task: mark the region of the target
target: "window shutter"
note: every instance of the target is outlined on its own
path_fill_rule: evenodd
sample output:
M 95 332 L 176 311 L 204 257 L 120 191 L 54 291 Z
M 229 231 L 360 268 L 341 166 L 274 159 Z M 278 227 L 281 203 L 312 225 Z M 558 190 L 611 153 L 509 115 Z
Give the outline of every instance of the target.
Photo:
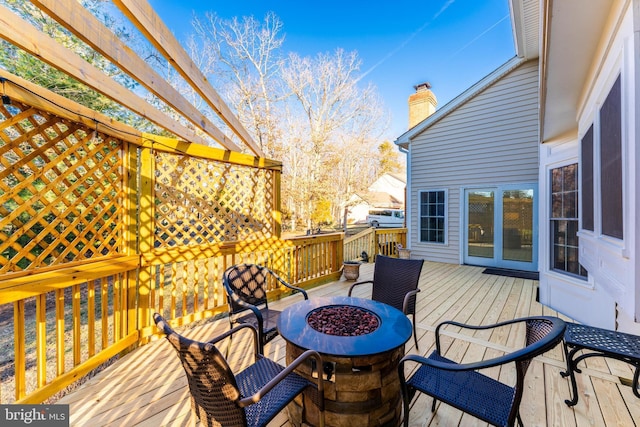
M 619 75 L 600 110 L 600 153 L 602 234 L 623 240 L 623 202 L 622 161 L 622 129 L 621 80 Z
M 583 137 L 581 143 L 581 166 L 582 172 L 581 181 L 582 221 L 582 229 L 587 230 L 594 231 L 594 196 L 593 173 L 593 126 L 592 124 Z

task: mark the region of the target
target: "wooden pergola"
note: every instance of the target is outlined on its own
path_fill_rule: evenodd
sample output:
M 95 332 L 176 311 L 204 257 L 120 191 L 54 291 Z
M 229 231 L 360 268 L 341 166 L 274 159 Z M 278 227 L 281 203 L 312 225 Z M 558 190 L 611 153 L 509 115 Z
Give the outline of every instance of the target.
M 0 335 L 0 404 L 44 402 L 99 366 L 149 341 L 157 332 L 150 315 L 159 311 L 176 326 L 226 315 L 228 310 L 220 279 L 225 268 L 244 261 L 266 265 L 293 285 L 310 288 L 339 278 L 345 251 L 359 253 L 365 248 L 373 256 L 382 244 L 406 243 L 406 229 L 378 231 L 345 245 L 343 232 L 286 239 L 281 238 L 281 161 L 268 159 L 182 47 L 145 0 L 113 1 L 122 12 L 220 119 L 219 128 L 102 23 L 75 0 L 33 0 L 32 4 L 163 102 L 171 117 L 8 9 L 0 5 L 1 38 L 154 124 L 172 137 L 146 133 L 1 69 L 2 102 L 0 111 L 0 324 L 8 333 Z M 287 296 L 285 291 L 272 282 L 267 293 L 272 300 Z
M 188 122 L 225 149 L 231 151 L 242 152 L 244 147 L 260 158 L 265 155 L 259 147 L 164 23 L 145 0 L 117 0 L 113 2 L 131 22 L 228 127 L 229 131 L 238 139 L 242 147 L 223 132 L 110 30 L 75 0 L 33 0 L 33 4 L 132 78 L 160 99 Z M 115 81 L 105 73 L 90 64 L 78 55 L 40 31 L 2 5 L 0 9 L 0 23 L 3 28 L 0 37 L 141 116 L 186 142 L 208 145 L 208 141 L 196 132 L 156 109 L 143 99 Z
M 269 160 L 146 0 L 113 1 L 118 8 L 195 91 L 220 120 L 220 129 L 76 0 L 44 0 L 31 3 L 166 104 L 173 116 L 161 111 L 4 6 L 0 6 L 1 38 L 158 126 L 173 138 L 146 133 L 0 69 L 3 102 L 0 108 L 0 323 L 7 332 L 0 337 L 0 403 L 41 403 L 102 364 L 146 342 L 156 333 L 151 317 L 154 311 L 162 312 L 176 326 L 224 314 L 228 310 L 219 279 L 226 268 L 242 261 L 265 264 L 298 286 L 312 287 L 340 277 L 343 252 L 343 233 L 283 240 L 280 231 L 280 161 Z M 275 300 L 287 294 L 275 284 L 270 285 L 269 296 Z

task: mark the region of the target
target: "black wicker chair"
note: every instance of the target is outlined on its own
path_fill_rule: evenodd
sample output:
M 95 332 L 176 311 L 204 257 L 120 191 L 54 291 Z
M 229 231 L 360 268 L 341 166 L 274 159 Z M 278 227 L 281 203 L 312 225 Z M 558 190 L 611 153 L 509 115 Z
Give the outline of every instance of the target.
M 223 275 L 223 283 L 227 296 L 229 307 L 229 315 L 230 327 L 239 324 L 247 323 L 255 327 L 258 332 L 260 353 L 263 354 L 264 345 L 270 341 L 278 335 L 277 326 L 280 311 L 269 308 L 267 298 L 267 285 L 270 278 L 295 292 L 300 292 L 308 300 L 308 295 L 303 289 L 290 285 L 268 268 L 254 264 L 240 264 L 228 268 Z
M 432 412 L 435 411 L 437 399 L 495 426 L 513 426 L 517 418 L 519 426 L 523 425 L 518 411 L 524 389 L 524 378 L 529 365 L 533 358 L 553 348 L 562 341 L 566 325 L 560 318 L 542 316 L 516 319 L 486 326 L 473 326 L 451 321 L 440 323 L 436 329 L 436 350 L 427 358 L 416 355 L 407 355 L 400 362 L 399 369 L 404 405 L 404 427 L 408 426 L 410 402 L 417 390 L 433 397 Z M 478 362 L 459 364 L 442 356 L 440 341 L 440 330 L 443 325 L 450 325 L 477 330 L 494 328 L 519 323 L 526 323 L 526 347 L 500 357 Z M 517 377 L 515 386 L 510 386 L 476 371 L 505 364 L 515 362 Z M 417 362 L 419 367 L 409 379 L 405 379 L 405 364 L 410 361 Z
M 413 332 L 416 349 L 418 349 L 418 343 L 416 334 L 415 319 L 415 313 L 416 295 L 420 290 L 418 286 L 420 276 L 423 265 L 423 260 L 415 260 L 394 258 L 381 255 L 377 255 L 375 259 L 374 276 L 372 281 L 365 281 L 354 283 L 347 292 L 350 297 L 353 290 L 356 286 L 368 283 L 372 283 L 372 299 L 376 301 L 388 304 L 402 311 L 406 314 L 411 314 L 413 318 Z
M 309 358 L 315 358 L 315 366 L 323 366 L 321 357 L 317 352 L 310 350 L 306 351 L 285 368 L 257 352 L 258 344 L 257 331 L 250 325 L 246 324 L 238 326 L 208 342 L 202 342 L 191 340 L 175 332 L 159 314 L 155 313 L 153 317 L 156 324 L 176 350 L 181 361 L 187 377 L 191 398 L 192 411 L 204 426 L 264 426 L 271 420 L 290 402 L 307 387 L 314 387 L 314 397 L 320 409 L 320 424 L 324 425 L 324 397 L 323 380 L 319 379 L 316 385 L 292 371 Z M 216 347 L 217 343 L 244 328 L 253 330 L 255 362 L 236 375 L 232 371 L 226 360 Z

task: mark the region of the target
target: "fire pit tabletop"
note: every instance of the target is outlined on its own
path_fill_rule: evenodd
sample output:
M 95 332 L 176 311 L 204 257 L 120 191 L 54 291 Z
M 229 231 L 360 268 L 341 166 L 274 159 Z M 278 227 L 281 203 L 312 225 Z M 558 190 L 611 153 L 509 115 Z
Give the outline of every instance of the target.
M 318 297 L 296 303 L 286 308 L 281 314 L 277 326 L 280 334 L 285 340 L 302 348 L 315 350 L 322 354 L 346 357 L 368 356 L 392 350 L 405 344 L 411 336 L 412 330 L 411 322 L 404 313 L 386 304 L 366 299 L 340 296 L 338 297 Z M 378 328 L 372 332 L 363 335 L 351 336 L 330 335 L 317 331 L 308 324 L 307 318 L 314 310 L 328 306 L 350 306 L 362 308 L 374 313 L 381 320 Z

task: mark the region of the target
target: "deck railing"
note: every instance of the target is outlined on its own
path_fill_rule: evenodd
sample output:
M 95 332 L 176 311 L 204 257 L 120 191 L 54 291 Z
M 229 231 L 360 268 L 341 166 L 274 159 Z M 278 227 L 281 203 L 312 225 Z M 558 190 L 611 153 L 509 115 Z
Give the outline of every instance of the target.
M 369 259 L 372 263 L 378 253 L 389 256 L 398 256 L 398 244 L 406 248 L 406 238 L 407 228 L 391 228 L 387 229 L 377 228 L 368 228 L 353 236 L 344 239 L 344 260 L 362 260 L 362 252 L 366 252 Z
M 3 283 L 0 308 L 2 329 L 0 340 L 3 357 L 0 372 L 1 378 L 0 403 L 40 403 L 123 351 L 147 340 L 155 332 L 150 317 L 157 310 L 177 324 L 184 324 L 213 317 L 229 310 L 221 283 L 222 274 L 227 267 L 240 262 L 260 263 L 274 269 L 288 282 L 306 288 L 339 278 L 341 273 L 342 233 L 286 240 L 271 238 L 259 241 L 227 242 L 223 244 L 140 257 L 118 257 L 50 272 L 45 272 Z M 283 291 L 273 283 L 268 298 L 275 299 L 283 297 Z
M 336 233 L 309 237 L 294 238 L 286 240 L 274 238 L 223 243 L 185 251 L 175 251 L 143 256 L 144 276 L 149 278 L 140 284 L 141 294 L 139 305 L 140 325 L 143 338 L 152 334 L 151 317 L 152 312 L 159 312 L 172 321 L 174 325 L 186 324 L 226 312 L 228 308 L 221 280 L 223 272 L 228 268 L 238 263 L 253 263 L 265 266 L 274 271 L 290 284 L 305 288 L 339 279 L 342 256 L 343 233 Z M 278 299 L 287 293 L 274 282 L 268 290 L 270 299 Z

